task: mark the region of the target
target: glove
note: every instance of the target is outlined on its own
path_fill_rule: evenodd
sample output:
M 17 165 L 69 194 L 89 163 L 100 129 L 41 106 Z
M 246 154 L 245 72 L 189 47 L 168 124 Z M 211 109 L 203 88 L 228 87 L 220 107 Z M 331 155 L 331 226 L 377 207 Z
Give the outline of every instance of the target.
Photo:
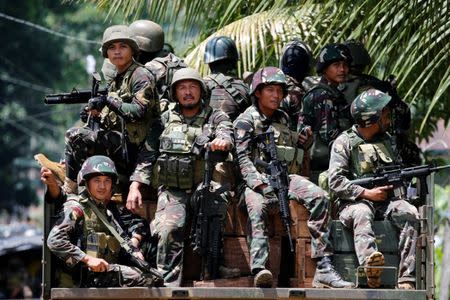
M 95 97 L 89 99 L 88 104 L 89 111 L 90 110 L 96 110 L 101 111 L 103 108 L 107 103 L 107 97 L 103 95 Z
M 79 116 L 80 114 L 80 118 L 83 123 L 86 123 L 88 119 L 89 114 L 88 113 L 88 107 L 87 105 L 83 105 L 82 107 L 81 105 Z

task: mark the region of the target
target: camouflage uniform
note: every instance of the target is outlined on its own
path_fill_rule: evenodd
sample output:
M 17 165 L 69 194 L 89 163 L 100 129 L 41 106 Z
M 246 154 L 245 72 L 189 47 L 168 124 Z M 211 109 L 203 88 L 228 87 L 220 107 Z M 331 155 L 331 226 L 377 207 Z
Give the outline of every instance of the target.
M 163 113 L 162 118 L 164 129 L 161 135 L 159 152 L 161 153 L 157 161 L 157 169 L 159 188 L 157 209 L 152 225 L 152 233 L 159 236 L 157 260 L 157 267 L 164 277 L 165 284 L 169 286 L 180 286 L 182 279 L 183 253 L 186 222 L 191 213 L 191 198 L 198 185 L 203 180 L 204 162 L 202 155 L 193 153 L 191 149 L 203 148 L 205 143 L 213 138 L 221 138 L 234 144 L 232 132 L 232 124 L 227 115 L 206 105 L 202 105 L 201 111 L 194 117 L 186 118 L 182 115 L 180 107 L 177 103 L 173 108 Z M 202 98 L 207 94 L 206 86 L 198 73 L 192 69 L 181 69 L 175 73 L 171 91 L 173 95 L 177 80 L 190 79 L 200 81 L 202 88 Z M 142 163 L 137 165 L 135 173 L 147 178 L 147 185 L 152 179 L 152 164 Z M 176 79 L 177 74 L 184 74 L 185 70 L 189 73 L 187 78 L 181 77 Z M 189 77 L 191 73 L 196 73 L 195 78 Z
M 234 121 L 237 154 L 241 172 L 246 184 L 245 191 L 245 200 L 251 224 L 250 261 L 252 271 L 265 267 L 269 252 L 266 225 L 268 214 L 275 214 L 278 203 L 270 203 L 271 199 L 255 189 L 262 184 L 268 184 L 268 178 L 264 171 L 254 165 L 254 158 L 261 157 L 255 141 L 257 135 L 266 132 L 269 127 L 273 127 L 281 133 L 277 142 L 282 145 L 297 148 L 296 133 L 289 130 L 289 120 L 287 114 L 278 109 L 270 119 L 259 112 L 257 105 L 252 105 Z M 291 200 L 297 201 L 305 206 L 311 214 L 308 225 L 312 238 L 311 246 L 312 250 L 311 257 L 316 258 L 333 254 L 328 237 L 328 208 L 329 202 L 328 195 L 320 188 L 303 177 L 296 175 L 290 175 L 289 194 Z M 296 161 L 291 162 L 291 166 L 301 161 L 301 157 Z
M 415 227 L 418 222 L 418 213 L 416 208 L 405 200 L 404 189 L 398 188 L 390 192 L 387 201 L 375 202 L 359 198 L 365 188 L 349 182 L 360 177 L 371 176 L 376 168 L 382 166 L 396 165 L 394 152 L 391 146 L 391 138 L 388 133 L 380 134 L 370 140 L 364 140 L 358 133 L 357 127 L 353 126 L 338 137 L 333 144 L 331 152 L 329 171 L 329 185 L 331 190 L 339 199 L 339 219 L 347 227 L 354 230 L 355 250 L 360 264 L 364 266 L 368 257 L 377 250 L 373 229 L 373 223 L 376 218 L 382 218 L 392 221 L 399 231 L 399 244 L 400 262 L 398 275 L 400 282 L 414 282 L 415 256 L 415 245 L 417 237 L 417 231 Z M 363 111 L 357 126 L 366 126 L 377 121 L 367 115 L 378 109 L 370 110 L 370 106 L 375 107 L 374 102 L 384 101 L 381 97 L 377 96 L 367 100 L 374 93 L 372 89 L 358 97 L 352 104 L 352 115 L 355 108 Z M 357 107 L 362 102 L 368 102 L 366 108 Z M 377 90 L 375 95 L 383 94 Z
M 79 262 L 87 255 L 105 259 L 110 265 L 109 271 L 121 272 L 123 286 L 148 286 L 152 282 L 142 275 L 139 269 L 121 264 L 120 244 L 100 220 L 88 203 L 89 202 L 95 206 L 108 217 L 119 234 L 130 237 L 137 234 L 144 238 L 149 235 L 149 227 L 147 222 L 138 216 L 130 213 L 126 208 L 117 206 L 115 202 L 110 201 L 106 204 L 95 201 L 85 189 L 79 196 L 71 195 L 64 204 L 58 220 L 50 232 L 47 241 L 47 245 L 54 254 L 65 262 L 69 268 L 80 267 Z M 108 158 L 103 156 L 94 156 L 85 161 L 81 172 L 85 172 L 81 184 L 91 175 L 111 175 L 114 181 L 117 177 L 113 162 Z M 95 274 L 99 279 L 104 275 L 100 272 Z
M 291 130 L 296 131 L 298 126 L 299 116 L 301 111 L 302 105 L 302 100 L 306 93 L 306 91 L 302 84 L 297 82 L 293 77 L 287 76 L 287 89 L 288 93 L 286 97 L 281 102 L 280 108 L 288 114 L 290 123 L 289 125 Z
M 328 168 L 329 154 L 329 148 L 334 139 L 344 130 L 350 128 L 353 123 L 350 114 L 349 107 L 342 93 L 330 82 L 322 75 L 319 82 L 316 86 L 309 90 L 303 99 L 303 106 L 299 122 L 299 128 L 306 126 L 311 126 L 314 138 L 314 142 L 311 149 L 311 180 L 316 183 L 320 173 Z M 351 60 L 348 50 L 339 44 L 328 44 L 321 50 L 316 68 L 318 73 L 322 73 L 332 62 L 343 61 L 349 63 Z
M 108 97 L 112 97 L 114 106 L 104 107 L 101 114 L 100 128 L 97 132 L 87 126 L 72 128 L 67 131 L 65 139 L 66 147 L 65 152 L 67 169 L 66 176 L 75 183 L 77 174 L 81 165 L 87 157 L 98 154 L 105 155 L 111 158 L 115 162 L 120 175 L 120 187 L 122 191 L 126 190 L 131 170 L 136 161 L 137 154 L 144 143 L 145 138 L 153 124 L 159 120 L 159 105 L 155 90 L 154 78 L 146 69 L 134 62 L 123 74 L 118 74 L 111 83 Z M 121 118 L 123 119 L 126 133 L 125 142 L 128 152 L 128 161 L 123 157 Z

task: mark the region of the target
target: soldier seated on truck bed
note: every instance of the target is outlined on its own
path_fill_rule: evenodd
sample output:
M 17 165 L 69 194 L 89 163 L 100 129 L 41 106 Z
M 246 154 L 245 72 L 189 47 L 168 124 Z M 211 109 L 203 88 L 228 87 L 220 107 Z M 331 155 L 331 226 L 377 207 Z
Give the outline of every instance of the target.
M 369 287 L 376 288 L 380 286 L 382 268 L 372 268 L 384 265 L 384 255 L 378 251 L 373 228 L 374 218 L 381 217 L 389 220 L 397 227 L 400 236 L 398 249 L 400 254 L 400 259 L 398 277 L 398 288 L 403 289 L 414 289 L 415 277 L 415 255 L 417 232 L 415 225 L 418 221 L 418 212 L 415 206 L 407 202 L 403 188 L 394 188 L 390 186 L 382 186 L 368 189 L 352 183 L 351 180 L 373 175 L 377 167 L 393 165 L 398 164 L 391 145 L 391 137 L 386 131 L 390 124 L 390 116 L 391 110 L 388 105 L 392 97 L 374 89 L 370 89 L 360 94 L 351 104 L 351 113 L 356 123 L 352 128 L 342 133 L 335 141 L 332 147 L 329 169 L 329 189 L 339 198 L 339 219 L 343 224 L 354 232 L 354 242 L 359 264 L 371 267 L 365 269 Z
M 85 185 L 85 190 L 77 196 L 71 195 L 68 200 L 64 203 L 60 218 L 56 223 L 49 234 L 47 244 L 50 250 L 70 267 L 82 268 L 81 285 L 89 287 L 151 286 L 157 282 L 153 276 L 145 273 L 138 268 L 120 264 L 128 260 L 124 255 L 121 241 L 114 235 L 113 230 L 121 236 L 133 252 L 128 254 L 144 260 L 140 247 L 144 238 L 149 235 L 149 224 L 137 215 L 133 215 L 123 207 L 119 208 L 116 203 L 111 201 L 112 192 L 117 183 L 118 175 L 112 160 L 105 156 L 92 156 L 85 161 L 81 168 L 79 176 L 80 180 L 79 185 Z
M 278 202 L 286 199 L 278 199 L 273 187 L 269 185 L 268 175 L 266 170 L 255 163 L 257 158 L 268 164 L 271 159 L 258 145 L 259 135 L 263 134 L 271 128 L 274 132 L 277 155 L 281 161 L 289 166 L 289 170 L 294 174 L 298 173 L 298 166 L 302 161 L 300 146 L 306 141 L 307 137 L 289 129 L 289 119 L 286 113 L 279 109 L 280 103 L 287 93 L 286 78 L 284 74 L 280 69 L 273 67 L 265 67 L 255 73 L 251 86 L 252 105 L 234 121 L 237 156 L 241 172 L 246 184 L 245 191 L 245 200 L 251 224 L 250 261 L 252 274 L 255 275 L 254 285 L 258 287 L 271 287 L 273 279 L 272 273 L 266 269 L 266 263 L 269 255 L 269 246 L 265 220 L 278 204 Z M 329 201 L 328 194 L 320 188 L 303 177 L 298 175 L 290 175 L 288 182 L 289 194 L 288 198 L 299 202 L 307 208 L 311 215 L 308 224 L 312 239 L 312 258 L 316 259 L 317 267 L 313 283 L 314 287 L 347 288 L 352 288 L 355 284 L 343 280 L 333 267 L 331 257 L 333 253 L 332 247 L 328 237 L 329 233 L 328 224 L 329 215 L 328 211 Z

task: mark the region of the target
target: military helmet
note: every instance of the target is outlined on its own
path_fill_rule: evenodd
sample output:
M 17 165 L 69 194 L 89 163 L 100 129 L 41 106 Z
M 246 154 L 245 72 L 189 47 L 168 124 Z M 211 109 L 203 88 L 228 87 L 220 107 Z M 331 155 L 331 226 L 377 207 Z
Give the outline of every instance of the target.
M 326 44 L 321 50 L 318 57 L 316 67 L 317 74 L 321 74 L 326 67 L 335 62 L 340 61 L 346 61 L 349 66 L 350 66 L 352 60 L 350 52 L 348 48 L 342 44 Z
M 185 80 L 194 80 L 199 82 L 202 90 L 202 97 L 208 95 L 208 90 L 204 81 L 199 72 L 194 69 L 190 68 L 183 68 L 176 70 L 174 74 L 173 75 L 171 85 L 171 93 L 172 97 L 175 97 L 176 93 L 175 94 L 176 83 Z
M 219 36 L 213 38 L 208 41 L 205 48 L 204 59 L 204 64 L 209 64 L 217 61 L 226 59 L 234 61 L 239 61 L 239 55 L 236 46 L 235 42 L 230 38 L 225 36 Z
M 298 39 L 295 39 L 285 45 L 284 47 L 282 56 L 280 60 L 280 67 L 285 74 L 290 76 L 294 78 L 300 82 L 308 75 L 311 68 L 313 57 L 309 46 L 305 43 Z
M 287 83 L 285 74 L 279 68 L 275 67 L 264 67 L 256 72 L 253 76 L 252 82 L 250 88 L 250 95 L 254 95 L 257 89 L 262 85 L 277 84 L 282 85 L 285 97 L 287 93 Z
M 350 53 L 352 58 L 351 67 L 352 68 L 362 71 L 366 67 L 370 65 L 371 63 L 371 59 L 370 55 L 364 45 L 360 42 L 353 40 L 349 40 L 345 42 L 344 43 L 344 44 L 348 49 Z
M 128 27 L 125 25 L 114 25 L 109 27 L 105 30 L 103 35 L 102 46 L 101 48 L 103 57 L 107 58 L 107 50 L 109 46 L 115 42 L 122 41 L 126 43 L 132 48 L 134 55 L 137 55 L 139 52 L 139 48 L 137 43 Z
M 85 184 L 91 177 L 103 175 L 106 176 L 110 176 L 113 182 L 116 183 L 118 176 L 114 162 L 110 158 L 106 156 L 99 155 L 95 155 L 88 158 L 83 164 L 81 168 L 80 173 L 81 178 L 79 181 L 80 186 Z
M 163 49 L 164 43 L 164 33 L 162 27 L 158 24 L 154 22 L 147 20 L 137 20 L 130 24 L 129 28 L 133 36 L 136 40 L 141 51 L 150 52 L 157 52 Z
M 350 108 L 352 117 L 353 117 L 356 123 L 362 127 L 368 127 L 373 124 L 377 122 L 380 118 L 382 113 L 383 108 L 387 106 L 391 100 L 391 96 L 378 90 L 374 89 L 369 89 L 358 95 L 352 103 Z

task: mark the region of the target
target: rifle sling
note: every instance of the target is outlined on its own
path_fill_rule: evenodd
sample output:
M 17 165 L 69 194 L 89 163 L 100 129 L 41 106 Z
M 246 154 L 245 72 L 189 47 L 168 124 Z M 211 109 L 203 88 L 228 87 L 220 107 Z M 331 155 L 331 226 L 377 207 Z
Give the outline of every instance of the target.
M 132 250 L 131 248 L 125 240 L 109 222 L 106 217 L 90 199 L 88 199 L 87 203 L 101 221 L 108 229 L 113 236 L 117 239 L 121 246 L 122 247 L 128 252 Z

